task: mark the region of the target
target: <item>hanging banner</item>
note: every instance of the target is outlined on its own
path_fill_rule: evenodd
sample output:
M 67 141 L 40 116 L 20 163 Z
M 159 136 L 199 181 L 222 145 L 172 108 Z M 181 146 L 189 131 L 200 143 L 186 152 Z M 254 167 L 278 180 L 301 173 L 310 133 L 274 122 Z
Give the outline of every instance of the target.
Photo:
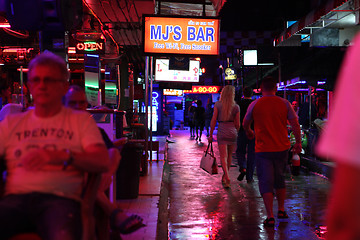
M 211 18 L 189 17 L 185 18 L 179 17 L 164 17 L 144 15 L 143 20 L 144 25 L 143 33 L 144 53 L 149 55 L 156 54 L 161 54 L 163 55 L 168 54 L 203 55 L 211 55 L 215 56 L 219 55 L 220 27 L 220 20 L 217 18 Z

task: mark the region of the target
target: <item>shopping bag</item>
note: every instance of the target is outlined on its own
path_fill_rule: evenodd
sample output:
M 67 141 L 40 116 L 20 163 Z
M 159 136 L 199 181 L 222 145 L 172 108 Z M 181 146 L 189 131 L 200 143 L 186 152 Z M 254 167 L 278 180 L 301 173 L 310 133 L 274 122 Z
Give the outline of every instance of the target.
M 209 144 L 201 159 L 200 165 L 200 169 L 201 168 L 210 174 L 216 174 L 218 173 L 218 169 L 215 156 L 214 155 L 212 144 L 213 143 L 209 143 Z M 211 147 L 209 151 L 209 149 L 210 145 Z

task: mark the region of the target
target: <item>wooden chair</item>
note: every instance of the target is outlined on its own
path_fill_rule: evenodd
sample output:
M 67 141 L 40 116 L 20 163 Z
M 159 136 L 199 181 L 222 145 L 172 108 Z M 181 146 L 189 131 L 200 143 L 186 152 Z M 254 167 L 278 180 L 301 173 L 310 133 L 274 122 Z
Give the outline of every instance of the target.
M 88 173 L 87 180 L 83 189 L 82 196 L 81 212 L 82 216 L 83 226 L 82 240 L 96 240 L 95 226 L 94 211 L 94 207 L 97 193 L 101 179 L 101 173 Z M 8 240 L 42 240 L 36 233 L 23 233 L 12 237 Z M 4 171 L 6 170 L 4 164 L 1 164 L 5 161 L 0 161 L 0 192 L 0 196 L 2 196 L 4 192 L 5 180 L 2 176 Z

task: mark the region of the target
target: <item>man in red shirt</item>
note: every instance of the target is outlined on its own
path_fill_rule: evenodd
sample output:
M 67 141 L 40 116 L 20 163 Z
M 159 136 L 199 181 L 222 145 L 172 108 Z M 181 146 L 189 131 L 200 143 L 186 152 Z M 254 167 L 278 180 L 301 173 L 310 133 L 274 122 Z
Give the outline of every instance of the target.
M 288 137 L 287 122 L 288 120 L 292 128 L 297 143 L 293 147 L 294 152 L 299 153 L 301 150 L 301 141 L 300 128 L 297 116 L 291 105 L 287 100 L 275 95 L 277 90 L 276 81 L 273 77 L 267 77 L 262 80 L 261 87 L 263 97 L 252 102 L 249 106 L 243 122 L 243 126 L 249 139 L 255 138 L 255 155 L 258 179 L 259 181 L 259 189 L 265 205 L 267 217 L 263 224 L 268 227 L 274 227 L 275 221 L 273 211 L 273 190 L 275 187 L 278 204 L 278 218 L 289 218 L 284 208 L 284 202 L 286 197 L 285 178 L 285 172 L 289 150 L 291 145 Z M 254 132 L 250 127 L 252 122 L 254 122 Z

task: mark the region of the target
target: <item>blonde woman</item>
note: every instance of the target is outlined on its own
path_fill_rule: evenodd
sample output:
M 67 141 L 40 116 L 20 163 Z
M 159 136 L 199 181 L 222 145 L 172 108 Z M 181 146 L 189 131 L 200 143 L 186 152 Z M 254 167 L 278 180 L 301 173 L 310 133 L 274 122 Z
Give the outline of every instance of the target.
M 222 167 L 224 173 L 222 177 L 222 182 L 225 188 L 231 187 L 230 186 L 229 170 L 231 165 L 232 159 L 232 154 L 235 148 L 237 140 L 237 134 L 240 128 L 240 109 L 238 105 L 234 102 L 235 94 L 235 87 L 228 85 L 223 88 L 220 98 L 220 101 L 216 102 L 214 108 L 214 112 L 211 120 L 210 127 L 210 135 L 208 139 L 209 143 L 213 141 L 213 132 L 218 121 L 218 126 L 217 137 L 218 145 Z

